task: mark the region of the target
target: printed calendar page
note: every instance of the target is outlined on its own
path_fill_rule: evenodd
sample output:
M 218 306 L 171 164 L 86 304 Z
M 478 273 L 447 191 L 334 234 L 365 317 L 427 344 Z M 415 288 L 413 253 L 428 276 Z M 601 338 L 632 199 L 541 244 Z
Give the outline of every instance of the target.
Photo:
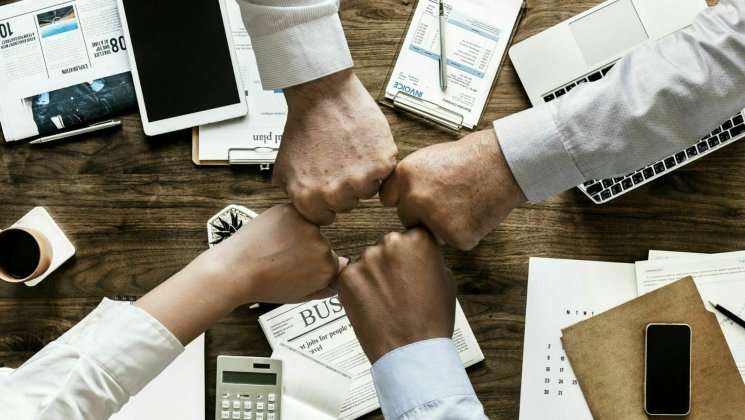
M 524 345 L 520 410 L 520 419 L 527 420 L 539 419 L 574 420 L 593 419 L 561 343 L 561 329 L 637 297 L 636 280 L 634 264 L 626 264 L 586 261 L 531 258 L 530 262 Z

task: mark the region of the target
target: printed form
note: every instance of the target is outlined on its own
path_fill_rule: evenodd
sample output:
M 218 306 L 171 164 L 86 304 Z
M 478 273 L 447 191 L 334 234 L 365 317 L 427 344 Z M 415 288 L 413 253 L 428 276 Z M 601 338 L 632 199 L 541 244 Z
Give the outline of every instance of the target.
M 398 92 L 404 92 L 416 98 L 430 102 L 462 115 L 464 127 L 473 128 L 478 124 L 522 6 L 522 0 L 509 0 L 494 2 L 475 0 L 460 1 L 445 5 L 448 22 L 446 28 L 446 55 L 448 67 L 448 85 L 446 91 L 441 90 L 439 82 L 440 40 L 439 21 L 439 6 L 437 1 L 421 0 L 417 5 L 397 61 L 386 89 L 385 97 L 392 100 Z
M 703 254 L 697 257 L 693 257 L 688 254 L 683 258 L 675 258 L 668 254 L 663 256 L 670 258 L 636 262 L 636 276 L 639 295 L 647 293 L 689 275 L 693 277 L 699 291 L 707 309 L 716 315 L 744 382 L 745 380 L 745 329 L 736 324 L 717 311 L 709 304 L 709 300 L 730 310 L 741 318 L 745 317 L 745 252 L 735 252 L 711 255 Z

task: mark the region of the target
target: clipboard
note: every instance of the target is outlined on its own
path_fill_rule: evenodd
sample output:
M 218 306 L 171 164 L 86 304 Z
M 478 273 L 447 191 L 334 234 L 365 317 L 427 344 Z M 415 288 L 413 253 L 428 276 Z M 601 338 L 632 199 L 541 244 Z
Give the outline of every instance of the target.
M 446 128 L 455 131 L 465 128 L 470 131 L 475 131 L 481 123 L 489 99 L 496 85 L 497 80 L 508 54 L 509 47 L 512 43 L 516 31 L 525 9 L 525 1 L 522 2 L 502 55 L 493 78 L 490 82 L 486 99 L 479 112 L 478 120 L 471 128 L 464 124 L 465 118 L 464 114 L 453 109 L 445 107 L 422 97 L 424 95 L 416 95 L 401 89 L 393 96 L 387 94 L 387 90 L 405 44 L 407 36 L 412 27 L 415 15 L 420 2 L 431 2 L 436 4 L 437 0 L 414 0 L 409 18 L 396 50 L 395 58 L 388 71 L 385 81 L 377 99 L 379 103 L 390 108 L 400 110 L 415 117 Z M 437 66 L 433 65 L 430 71 L 435 72 L 439 71 Z M 450 12 L 454 9 L 444 1 L 443 1 Z
M 261 171 L 268 171 L 275 162 L 277 152 L 279 148 L 267 147 L 245 148 L 233 148 L 228 150 L 228 160 L 201 160 L 199 154 L 199 128 L 195 126 L 192 130 L 192 160 L 195 165 L 200 166 L 220 166 L 243 165 L 257 165 Z

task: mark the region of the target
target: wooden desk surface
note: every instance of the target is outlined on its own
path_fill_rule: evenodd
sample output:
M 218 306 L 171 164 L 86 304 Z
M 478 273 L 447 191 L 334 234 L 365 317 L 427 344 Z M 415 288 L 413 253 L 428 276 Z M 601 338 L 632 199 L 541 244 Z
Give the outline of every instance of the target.
M 136 112 L 123 118 L 123 130 L 33 149 L 24 143 L 0 145 L 0 227 L 9 226 L 34 206 L 45 206 L 76 245 L 78 255 L 35 289 L 0 283 L 0 366 L 17 366 L 80 320 L 104 297 L 119 295 L 142 295 L 170 276 L 206 248 L 205 221 L 228 203 L 239 203 L 259 212 L 288 199 L 255 169 L 197 168 L 191 162 L 189 132 L 180 132 L 155 138 L 145 138 Z M 709 253 L 745 249 L 745 142 L 739 142 L 607 204 L 597 207 L 575 189 L 545 202 L 518 209 L 471 253 L 444 249 L 447 262 L 457 276 L 459 298 L 487 359 L 468 371 L 490 418 L 518 418 L 528 259 L 533 256 L 630 262 L 645 259 L 648 249 L 682 250 Z M 344 0 L 341 14 L 359 76 L 374 97 L 379 94 L 412 7 L 411 0 Z M 207 419 L 213 414 L 215 359 L 218 354 L 269 356 L 270 349 L 256 319 L 263 311 L 240 308 L 207 333 L 206 388 Z M 337 224 L 323 230 L 341 255 L 355 256 L 387 232 L 401 229 L 395 210 L 383 208 L 377 200 L 368 200 L 351 214 L 339 216 Z M 595 0 L 530 0 L 514 41 L 522 40 L 599 3 Z M 488 128 L 491 121 L 527 108 L 529 103 L 509 60 L 500 74 L 480 128 Z M 429 144 L 457 139 L 458 135 L 432 127 L 385 109 L 402 157 Z M 382 419 L 379 411 L 364 418 Z

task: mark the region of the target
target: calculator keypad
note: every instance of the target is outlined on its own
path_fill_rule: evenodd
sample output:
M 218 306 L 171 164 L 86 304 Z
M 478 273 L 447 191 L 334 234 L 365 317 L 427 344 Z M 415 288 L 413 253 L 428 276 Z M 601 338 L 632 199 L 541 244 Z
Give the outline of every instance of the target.
M 225 393 L 222 395 L 220 419 L 241 420 L 279 420 L 276 411 L 276 394 L 272 393 L 268 394 L 257 394 L 253 395 L 245 394 L 238 394 L 233 399 L 229 393 Z

